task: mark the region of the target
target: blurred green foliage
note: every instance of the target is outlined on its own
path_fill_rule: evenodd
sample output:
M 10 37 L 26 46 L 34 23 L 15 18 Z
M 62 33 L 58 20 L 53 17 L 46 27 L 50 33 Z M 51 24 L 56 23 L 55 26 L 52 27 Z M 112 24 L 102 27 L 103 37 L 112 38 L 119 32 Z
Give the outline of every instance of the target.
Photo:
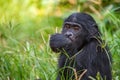
M 113 76 L 113 80 L 119 80 L 120 78 L 120 47 L 120 14 L 120 1 L 118 0 L 0 0 L 0 53 L 0 80 L 32 80 L 36 79 L 49 80 L 55 80 L 57 71 L 57 58 L 59 54 L 55 54 L 50 50 L 49 45 L 49 38 L 50 34 L 61 31 L 62 24 L 65 18 L 70 14 L 74 12 L 85 12 L 91 14 L 97 22 L 100 29 L 103 35 L 102 39 L 103 38 L 109 46 L 113 59 L 112 70 Z

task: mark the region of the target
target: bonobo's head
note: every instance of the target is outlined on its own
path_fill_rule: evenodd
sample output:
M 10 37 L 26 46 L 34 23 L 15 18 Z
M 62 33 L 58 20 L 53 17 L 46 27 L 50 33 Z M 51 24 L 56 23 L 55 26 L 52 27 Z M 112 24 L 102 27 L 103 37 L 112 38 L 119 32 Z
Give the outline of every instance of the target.
M 74 13 L 68 17 L 64 22 L 62 32 L 63 36 L 64 35 L 69 39 L 70 39 L 72 43 L 78 47 L 82 47 L 85 43 L 89 42 L 93 37 L 94 36 L 98 35 L 98 28 L 94 19 L 89 15 L 85 13 Z

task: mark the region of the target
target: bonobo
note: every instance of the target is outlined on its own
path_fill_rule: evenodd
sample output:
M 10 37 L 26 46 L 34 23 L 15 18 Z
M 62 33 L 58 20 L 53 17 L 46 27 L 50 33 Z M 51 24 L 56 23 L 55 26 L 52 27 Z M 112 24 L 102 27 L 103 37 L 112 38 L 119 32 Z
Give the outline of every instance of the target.
M 64 21 L 63 26 L 61 33 L 56 33 L 50 36 L 50 46 L 53 52 L 60 52 L 60 55 L 58 61 L 58 66 L 59 68 L 58 73 L 57 80 L 92 80 L 92 78 L 97 79 L 96 75 L 97 77 L 98 73 L 102 80 L 112 80 L 111 69 L 111 56 L 107 46 L 102 46 L 103 44 L 103 42 L 101 38 L 100 37 L 101 35 L 98 29 L 98 27 L 94 19 L 89 15 L 85 13 L 74 13 L 71 15 Z M 86 69 L 86 73 L 85 71 Z

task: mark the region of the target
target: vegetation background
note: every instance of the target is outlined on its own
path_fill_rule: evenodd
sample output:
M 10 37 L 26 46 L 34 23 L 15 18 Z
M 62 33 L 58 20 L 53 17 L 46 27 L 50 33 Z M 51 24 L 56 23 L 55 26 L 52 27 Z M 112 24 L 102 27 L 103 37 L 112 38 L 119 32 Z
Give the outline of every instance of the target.
M 106 41 L 103 45 L 104 45 L 108 44 L 110 49 L 113 60 L 112 68 L 113 80 L 120 80 L 120 0 L 0 0 L 0 80 L 33 80 L 37 79 L 48 80 L 55 80 L 57 71 L 57 58 L 59 54 L 56 54 L 51 51 L 49 45 L 49 40 L 50 34 L 61 31 L 62 24 L 65 18 L 69 16 L 71 13 L 76 12 L 84 12 L 88 13 L 93 16 L 97 23 L 98 23 L 100 31 L 101 31 L 103 35 L 102 39 Z

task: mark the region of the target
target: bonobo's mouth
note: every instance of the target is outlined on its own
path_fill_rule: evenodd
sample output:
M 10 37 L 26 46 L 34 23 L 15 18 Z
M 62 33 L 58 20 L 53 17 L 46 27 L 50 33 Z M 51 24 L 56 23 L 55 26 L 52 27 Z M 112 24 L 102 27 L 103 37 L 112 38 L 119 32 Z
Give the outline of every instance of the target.
M 71 42 L 75 41 L 75 38 L 71 37 L 68 37 L 68 38 Z
M 73 43 L 73 39 L 69 37 L 69 38 Z

